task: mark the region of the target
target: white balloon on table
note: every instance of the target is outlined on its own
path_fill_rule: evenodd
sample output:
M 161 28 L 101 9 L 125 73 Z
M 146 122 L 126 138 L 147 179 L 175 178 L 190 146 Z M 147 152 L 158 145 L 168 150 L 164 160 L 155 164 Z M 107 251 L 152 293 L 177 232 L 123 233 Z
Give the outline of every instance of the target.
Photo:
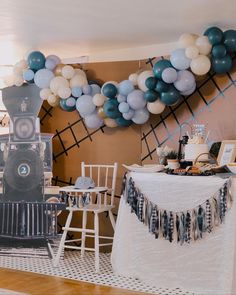
M 43 88 L 45 89 L 41 89 L 40 94 L 40 98 L 43 100 L 47 100 L 50 94 L 51 95 L 52 94 L 51 90 L 48 88 Z
M 195 44 L 196 36 L 196 35 L 188 33 L 186 33 L 182 34 L 179 38 L 178 43 L 179 48 L 186 48 L 190 46 Z
M 58 89 L 62 87 L 69 87 L 69 83 L 68 80 L 61 76 L 57 76 L 53 78 L 50 83 L 50 88 L 53 93 L 57 95 L 58 93 Z
M 134 86 L 137 86 L 138 84 L 138 74 L 137 73 L 133 73 L 131 74 L 130 74 L 128 78 L 129 80 L 130 81 L 131 81 Z
M 190 46 L 185 49 L 185 53 L 186 57 L 190 59 L 194 59 L 198 57 L 199 53 L 199 50 L 197 46 L 196 45 L 192 45 Z
M 69 87 L 59 87 L 58 92 L 57 92 L 59 97 L 63 99 L 65 99 L 71 96 L 71 88 Z
M 68 65 L 67 65 L 62 68 L 62 72 L 61 72 L 63 77 L 67 79 L 70 79 L 74 76 L 75 72 L 74 68 L 72 66 Z
M 209 72 L 210 68 L 211 68 L 211 64 L 210 60 L 207 56 L 203 55 L 199 55 L 197 58 L 192 60 L 190 65 L 191 71 L 196 75 L 200 75 L 198 76 L 204 75 Z
M 80 74 L 77 74 L 73 76 L 70 81 L 70 86 L 71 88 L 76 87 L 83 87 L 83 86 L 88 84 L 87 78 Z
M 200 36 L 200 37 L 196 39 L 196 43 L 195 44 L 199 50 L 199 53 L 205 55 L 211 54 L 210 53 L 212 48 L 212 44 L 209 41 L 208 37 L 206 36 Z
M 147 104 L 147 108 L 150 113 L 155 114 L 159 114 L 163 112 L 166 106 L 165 104 L 158 99 L 154 102 L 148 102 Z
M 93 101 L 94 105 L 98 107 L 103 106 L 104 103 L 107 99 L 107 97 L 101 94 L 97 94 L 99 93 L 95 94 L 93 97 Z

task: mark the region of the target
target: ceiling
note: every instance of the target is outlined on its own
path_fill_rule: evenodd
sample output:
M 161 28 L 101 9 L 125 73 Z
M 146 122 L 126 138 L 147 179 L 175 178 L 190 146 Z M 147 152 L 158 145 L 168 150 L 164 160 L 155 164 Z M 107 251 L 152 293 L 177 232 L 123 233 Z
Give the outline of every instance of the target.
M 68 62 L 89 62 L 138 59 L 167 54 L 176 47 L 176 42 L 182 33 L 187 32 L 201 34 L 209 26 L 216 25 L 224 29 L 232 28 L 236 29 L 236 0 L 181 0 L 177 1 L 171 0 L 96 0 L 41 0 L 37 1 L 31 0 L 0 0 L 0 65 L 13 64 L 24 57 L 26 53 L 35 49 L 40 50 L 46 54 L 56 54 Z

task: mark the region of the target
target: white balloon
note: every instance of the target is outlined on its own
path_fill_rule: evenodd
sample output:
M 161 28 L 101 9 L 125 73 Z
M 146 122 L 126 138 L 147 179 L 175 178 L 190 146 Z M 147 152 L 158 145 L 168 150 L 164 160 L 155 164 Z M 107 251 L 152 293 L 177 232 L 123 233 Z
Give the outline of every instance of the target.
M 134 86 L 137 86 L 138 84 L 138 74 L 137 73 L 133 73 L 131 75 L 130 73 L 128 80 L 129 78 L 129 82 L 130 80 Z
M 148 89 L 145 84 L 146 79 L 150 77 L 154 77 L 154 75 L 153 71 L 149 71 L 151 70 L 147 71 L 143 71 L 143 72 L 139 74 L 137 82 L 138 84 L 139 89 L 140 89 L 145 92 L 145 91 L 149 90 Z
M 71 88 L 69 87 L 59 87 L 58 92 L 58 96 L 63 99 L 65 99 L 71 96 Z
M 63 67 L 61 72 L 63 77 L 67 79 L 70 79 L 74 76 L 75 72 L 73 67 L 69 65 L 67 65 Z
M 93 101 L 94 105 L 100 107 L 101 105 L 102 107 L 104 103 L 107 99 L 107 97 L 101 94 L 95 94 L 93 97 Z
M 48 88 L 43 88 L 45 89 L 41 89 L 40 94 L 40 98 L 44 100 L 47 100 L 50 94 L 51 95 L 52 94 L 51 90 Z
M 65 78 L 60 76 L 57 76 L 53 78 L 50 83 L 50 88 L 53 93 L 57 95 L 58 93 L 58 89 L 61 87 L 69 87 L 69 83 Z
M 186 57 L 190 59 L 194 59 L 198 57 L 199 53 L 199 50 L 197 46 L 193 45 L 190 46 L 185 49 L 185 53 Z
M 150 113 L 155 114 L 159 114 L 163 112 L 165 108 L 166 105 L 158 99 L 159 100 L 157 100 L 154 102 L 148 102 L 147 104 L 147 108 Z
M 179 48 L 186 48 L 190 46 L 195 44 L 196 36 L 196 35 L 188 33 L 185 33 L 181 35 L 178 41 Z
M 198 76 L 204 75 L 209 72 L 210 68 L 211 68 L 211 64 L 210 60 L 207 56 L 203 55 L 199 55 L 197 58 L 192 60 L 190 65 L 191 71 L 196 75 L 200 75 Z
M 113 128 L 118 126 L 119 125 L 115 122 L 117 121 L 111 118 L 105 118 L 104 120 L 104 124 L 108 127 Z
M 24 80 L 22 76 L 20 75 L 15 75 L 14 78 L 14 85 L 18 86 L 22 86 L 24 82 Z
M 209 41 L 209 40 L 207 36 L 200 36 L 200 37 L 196 39 L 196 43 L 195 43 L 199 50 L 200 54 L 207 55 L 211 52 L 212 46 L 212 45 Z
M 76 87 L 80 87 L 84 86 L 88 84 L 87 78 L 85 77 L 83 76 L 85 75 L 81 75 L 75 74 L 77 75 L 74 75 L 70 81 L 70 86 L 71 88 Z

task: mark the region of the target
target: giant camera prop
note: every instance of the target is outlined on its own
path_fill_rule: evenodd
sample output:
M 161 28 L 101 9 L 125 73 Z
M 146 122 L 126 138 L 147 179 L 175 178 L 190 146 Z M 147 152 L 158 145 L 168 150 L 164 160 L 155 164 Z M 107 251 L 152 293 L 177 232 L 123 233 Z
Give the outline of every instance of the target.
M 42 101 L 39 96 L 39 88 L 32 84 L 19 87 L 10 87 L 2 90 L 3 102 L 10 116 L 10 126 L 9 134 L 0 135 L 0 175 L 2 178 L 2 194 L 0 204 L 0 236 L 4 236 L 20 238 L 36 238 L 57 235 L 57 220 L 58 210 L 64 206 L 59 202 L 51 203 L 48 199 L 53 196 L 47 193 L 46 182 L 48 173 L 50 176 L 52 169 L 52 136 L 47 134 L 40 134 L 40 124 L 38 116 L 42 103 Z

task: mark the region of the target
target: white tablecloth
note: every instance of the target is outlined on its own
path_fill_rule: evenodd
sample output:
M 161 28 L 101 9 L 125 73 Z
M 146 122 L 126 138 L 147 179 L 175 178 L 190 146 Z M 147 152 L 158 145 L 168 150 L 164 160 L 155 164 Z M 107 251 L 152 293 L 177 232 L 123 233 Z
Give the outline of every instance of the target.
M 130 207 L 122 197 L 119 209 L 113 245 L 111 261 L 114 271 L 118 274 L 138 278 L 154 286 L 165 288 L 174 288 L 179 287 L 197 294 L 204 294 L 221 295 L 236 294 L 233 290 L 233 284 L 235 253 L 235 240 L 236 236 L 235 232 L 236 218 L 236 197 L 231 209 L 226 214 L 225 223 L 214 229 L 214 232 L 205 234 L 203 240 L 193 241 L 189 244 L 179 245 L 175 241 L 171 243 L 163 239 L 156 239 L 148 232 L 148 228 L 138 220 L 136 215 L 130 211 Z M 141 173 L 129 173 L 136 185 L 151 201 L 168 210 L 179 211 L 193 208 L 202 203 L 211 196 L 224 184 L 225 180 L 215 176 L 204 177 L 196 176 L 177 176 L 154 173 L 147 174 Z M 236 182 L 234 178 L 232 182 L 233 194 L 235 198 L 236 186 Z

